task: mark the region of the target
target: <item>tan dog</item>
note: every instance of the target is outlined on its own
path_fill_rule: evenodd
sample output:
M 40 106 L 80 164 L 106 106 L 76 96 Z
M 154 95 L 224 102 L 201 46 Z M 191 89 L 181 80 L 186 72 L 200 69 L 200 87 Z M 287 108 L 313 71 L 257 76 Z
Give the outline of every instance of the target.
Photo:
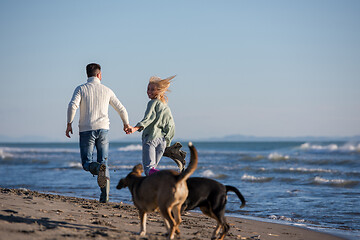
M 117 189 L 128 187 L 131 193 L 134 204 L 139 209 L 140 223 L 140 235 L 145 237 L 146 231 L 146 223 L 147 213 L 153 212 L 158 207 L 164 219 L 168 232 L 168 238 L 173 240 L 175 233 L 180 234 L 179 226 L 181 222 L 181 207 L 188 195 L 188 190 L 186 181 L 196 169 L 198 160 L 198 157 L 196 149 L 190 141 L 189 146 L 191 154 L 189 166 L 184 172 L 180 173 L 173 170 L 163 170 L 155 173 L 147 177 L 142 177 L 141 174 L 143 170 L 141 164 L 136 165 L 131 172 L 124 178 L 120 180 L 117 186 Z

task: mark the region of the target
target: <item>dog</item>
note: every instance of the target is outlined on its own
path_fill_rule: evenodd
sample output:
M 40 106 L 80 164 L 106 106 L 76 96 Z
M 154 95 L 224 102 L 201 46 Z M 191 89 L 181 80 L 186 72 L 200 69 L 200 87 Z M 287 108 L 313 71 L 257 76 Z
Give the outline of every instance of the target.
M 188 190 L 186 181 L 196 169 L 198 161 L 198 157 L 197 150 L 190 141 L 189 146 L 191 156 L 189 164 L 186 170 L 180 173 L 173 170 L 163 170 L 146 177 L 141 176 L 143 169 L 141 164 L 136 165 L 130 173 L 126 177 L 120 180 L 116 188 L 120 189 L 128 187 L 131 193 L 133 201 L 139 212 L 140 220 L 140 229 L 139 236 L 146 236 L 146 222 L 147 214 L 158 208 L 164 219 L 165 225 L 168 231 L 168 239 L 173 239 L 175 234 L 180 234 L 179 226 L 181 222 L 181 207 L 185 201 L 188 195 Z
M 244 207 L 246 203 L 245 199 L 238 189 L 232 186 L 226 185 L 226 186 L 214 180 L 206 178 L 196 177 L 192 177 L 187 180 L 188 192 L 189 190 L 188 196 L 182 207 L 182 212 L 195 209 L 197 206 L 206 215 L 213 218 L 217 221 L 217 226 L 213 232 L 212 239 L 223 239 L 226 235 L 230 228 L 226 221 L 224 214 L 225 214 L 225 207 L 227 200 L 227 192 L 231 191 L 235 193 L 242 202 L 240 209 Z M 223 231 L 219 234 L 220 230 Z M 217 238 L 218 234 L 220 238 Z

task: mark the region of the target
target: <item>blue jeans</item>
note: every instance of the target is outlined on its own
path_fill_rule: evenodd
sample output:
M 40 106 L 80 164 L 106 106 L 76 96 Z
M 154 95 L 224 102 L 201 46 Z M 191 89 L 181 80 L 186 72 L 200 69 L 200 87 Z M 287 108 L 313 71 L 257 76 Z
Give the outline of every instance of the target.
M 160 161 L 161 157 L 162 157 L 166 147 L 166 142 L 165 138 L 161 137 L 163 138 L 157 138 L 151 141 L 143 140 L 143 149 L 142 154 L 143 154 L 142 158 L 145 175 L 148 176 L 149 172 L 152 168 L 156 168 Z
M 108 167 L 108 153 L 109 149 L 108 132 L 110 130 L 102 129 L 94 130 L 90 131 L 80 132 L 80 153 L 82 162 L 83 170 L 90 171 L 89 167 L 93 160 L 93 153 L 95 146 L 97 151 L 97 162 L 101 164 L 106 164 L 106 174 L 109 179 L 110 177 Z

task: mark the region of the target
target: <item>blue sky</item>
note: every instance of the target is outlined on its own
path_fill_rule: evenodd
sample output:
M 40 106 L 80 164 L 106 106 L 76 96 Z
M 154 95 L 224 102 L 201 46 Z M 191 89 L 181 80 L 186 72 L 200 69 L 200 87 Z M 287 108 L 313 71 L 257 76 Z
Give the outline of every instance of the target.
M 20 1 L 0 0 L 0 70 L 2 74 L 0 93 L 0 135 L 14 137 L 39 136 L 65 142 L 66 113 L 67 105 L 75 88 L 86 81 L 85 66 L 92 61 L 102 65 L 103 83 L 112 89 L 129 112 L 131 124 L 136 124 L 143 116 L 147 101 L 146 90 L 148 78 L 153 75 L 164 77 L 176 74 L 169 98 L 176 125 L 176 137 L 185 139 L 214 137 L 235 134 L 262 136 L 351 136 L 360 134 L 360 1 L 307 0 L 301 1 L 211 1 L 71 1 Z M 111 139 L 124 138 L 121 121 L 114 110 L 110 108 Z M 77 140 L 77 117 L 73 141 Z

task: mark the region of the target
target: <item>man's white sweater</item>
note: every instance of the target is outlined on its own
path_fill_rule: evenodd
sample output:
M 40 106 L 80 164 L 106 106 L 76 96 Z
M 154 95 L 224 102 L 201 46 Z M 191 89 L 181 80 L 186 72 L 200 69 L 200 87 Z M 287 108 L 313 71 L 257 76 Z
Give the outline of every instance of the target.
M 101 84 L 100 78 L 94 77 L 90 77 L 85 84 L 78 86 L 75 90 L 71 100 L 68 106 L 67 118 L 67 122 L 72 123 L 75 116 L 76 111 L 80 106 L 79 131 L 81 132 L 93 130 L 104 129 L 109 129 L 110 122 L 108 115 L 108 110 L 109 104 L 117 111 L 121 118 L 124 124 L 129 124 L 128 118 L 128 114 L 125 108 L 121 103 L 114 93 L 111 89 Z

